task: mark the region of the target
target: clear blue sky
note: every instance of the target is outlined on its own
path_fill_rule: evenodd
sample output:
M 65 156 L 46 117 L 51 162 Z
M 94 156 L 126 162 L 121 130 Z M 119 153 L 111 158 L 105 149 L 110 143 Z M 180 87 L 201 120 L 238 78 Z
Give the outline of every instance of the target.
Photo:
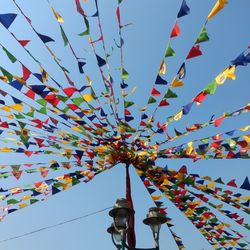
M 122 23 L 134 23 L 123 31 L 125 68 L 131 74 L 128 83 L 132 86 L 137 86 L 137 91 L 130 97 L 141 107 L 145 106 L 153 83 L 181 2 L 175 1 L 124 0 L 121 6 Z M 123 165 L 118 165 L 113 169 L 101 174 L 87 184 L 80 184 L 69 190 L 56 195 L 45 202 L 38 203 L 8 216 L 0 225 L 0 241 L 4 239 L 108 207 L 113 205 L 116 199 L 125 195 L 125 170 Z M 178 90 L 179 98 L 163 112 L 159 112 L 158 117 L 172 115 L 191 100 L 198 93 L 239 54 L 250 44 L 249 14 L 250 4 L 249 0 L 235 1 L 229 0 L 229 4 L 216 16 L 208 23 L 207 28 L 210 40 L 202 45 L 203 56 L 193 59 L 187 63 L 187 74 L 184 87 Z M 106 228 L 112 223 L 107 211 L 100 214 L 75 222 L 19 239 L 0 244 L 0 249 L 15 250 L 23 249 L 28 250 L 77 249 L 114 249 Z M 208 97 L 200 107 L 194 107 L 191 114 L 169 128 L 171 132 L 175 128 L 182 130 L 186 125 L 209 120 L 212 114 L 219 116 L 225 111 L 232 111 L 245 105 L 250 101 L 249 86 L 250 72 L 249 67 L 238 67 L 236 74 L 237 80 L 227 82 L 218 88 L 216 94 Z M 56 43 L 50 45 L 72 73 L 72 77 L 79 87 L 83 82 L 75 63 L 68 49 L 63 47 L 60 31 L 46 0 L 33 1 L 29 0 L 23 1 L 17 0 L 30 18 L 38 31 L 54 38 Z M 192 12 L 180 20 L 181 36 L 172 42 L 177 55 L 168 61 L 168 81 L 172 79 L 197 36 L 207 15 L 216 1 L 205 1 L 186 0 Z M 185 160 L 170 160 L 159 162 L 163 165 L 178 169 L 185 163 L 190 172 L 215 177 L 222 177 L 226 180 L 236 179 L 240 184 L 249 172 L 249 160 L 211 160 L 194 162 Z M 64 27 L 77 53 L 90 60 L 86 68 L 93 81 L 93 86 L 97 92 L 103 91 L 91 53 L 86 52 L 89 48 L 86 41 L 76 35 L 85 29 L 81 17 L 76 13 L 74 1 L 57 1 L 51 0 L 52 4 L 65 20 Z M 142 220 L 145 216 L 149 207 L 154 206 L 140 180 L 132 169 L 131 173 L 132 189 L 136 214 L 137 247 L 149 247 L 153 244 L 150 229 L 142 224 Z M 11 29 L 21 39 L 31 39 L 29 50 L 40 59 L 45 68 L 60 82 L 65 82 L 63 76 L 49 56 L 41 43 L 30 29 L 20 14 Z M 169 214 L 176 226 L 174 230 L 181 237 L 188 250 L 213 249 L 186 218 L 169 203 Z M 116 1 L 110 1 L 99 0 L 100 15 L 103 26 L 107 47 L 111 52 L 111 46 L 115 46 L 112 38 L 118 39 L 118 33 L 115 13 L 116 7 Z M 177 145 L 190 140 L 204 137 L 242 127 L 249 124 L 250 119 L 249 113 L 238 117 L 225 120 L 219 128 L 208 128 L 176 141 Z M 0 28 L 1 36 L 0 41 L 18 58 L 35 71 L 39 69 L 1 26 Z M 46 157 L 39 157 L 16 159 L 14 155 L 0 154 L 0 164 L 24 162 L 45 162 L 52 158 Z M 163 227 L 161 233 L 161 249 L 177 249 L 175 243 L 171 237 L 167 228 Z M 118 78 L 119 54 L 116 48 L 110 60 L 111 74 Z M 5 0 L 1 5 L 1 13 L 19 12 L 10 0 Z M 1 51 L 1 65 L 15 72 L 15 66 L 11 64 Z M 20 184 L 37 181 L 41 177 L 28 175 L 20 180 Z M 18 185 L 14 178 L 6 180 L 0 180 L 0 186 L 14 186 Z M 89 14 L 94 12 L 93 0 L 87 4 L 83 4 Z M 94 25 L 92 31 L 93 37 L 98 34 Z M 0 87 L 11 92 L 2 82 Z M 119 91 L 119 80 L 116 85 Z

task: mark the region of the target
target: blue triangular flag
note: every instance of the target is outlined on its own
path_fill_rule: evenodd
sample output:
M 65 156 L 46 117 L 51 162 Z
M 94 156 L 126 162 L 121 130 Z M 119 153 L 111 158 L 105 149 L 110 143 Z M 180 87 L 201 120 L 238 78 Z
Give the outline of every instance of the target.
M 55 40 L 50 37 L 36 32 L 37 34 L 43 42 L 43 43 L 47 44 L 46 43 L 54 41 L 52 42 L 55 42 Z
M 101 67 L 105 65 L 106 63 L 106 61 L 102 58 L 100 56 L 96 55 L 97 60 L 98 62 L 98 66 Z
M 166 85 L 169 83 L 165 80 L 158 74 L 157 78 L 156 79 L 155 84 L 162 85 Z
M 6 14 L 1 14 L 0 17 L 0 21 L 5 28 L 8 29 L 15 19 L 17 15 L 18 14 L 13 13 L 10 13 Z
M 190 9 L 189 8 L 187 5 L 185 0 L 183 0 L 181 7 L 178 13 L 177 18 L 179 18 L 183 16 L 188 15 L 190 13 Z
M 52 186 L 52 195 L 56 194 L 57 193 L 61 192 L 62 191 L 54 186 Z
M 183 115 L 187 115 L 190 111 L 192 107 L 193 103 L 194 102 L 191 102 L 187 104 L 188 105 L 183 106 Z
M 248 190 L 250 190 L 250 183 L 248 177 L 246 177 L 243 183 L 240 187 L 240 188 Z
M 244 66 L 246 66 L 249 62 L 250 64 L 250 49 L 245 50 L 243 53 L 242 53 L 235 59 L 231 61 L 232 65 L 239 66 L 239 65 Z
M 83 66 L 87 63 L 80 61 L 78 63 L 79 72 L 82 74 L 84 73 L 83 68 Z

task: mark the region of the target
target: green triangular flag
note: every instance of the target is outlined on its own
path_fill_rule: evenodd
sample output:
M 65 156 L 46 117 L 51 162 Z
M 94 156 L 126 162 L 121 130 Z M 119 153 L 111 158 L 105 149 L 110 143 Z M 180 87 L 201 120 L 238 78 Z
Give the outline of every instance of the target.
M 5 52 L 8 57 L 12 63 L 15 63 L 17 60 L 6 48 L 2 47 L 2 48 Z
M 45 107 L 46 107 L 47 103 L 47 101 L 43 99 L 40 99 L 36 100 L 36 102 Z
M 99 98 L 96 96 L 94 91 L 92 87 L 91 88 L 90 91 L 91 89 L 91 94 L 94 100 L 95 98 L 95 100 Z
M 124 99 L 124 107 L 127 108 L 135 104 L 133 103 L 135 102 L 129 101 L 125 101 Z
M 13 75 L 3 68 L 1 66 L 0 69 L 2 71 L 3 75 L 7 77 L 10 83 L 13 79 Z
M 81 182 L 77 179 L 73 177 L 72 180 L 72 186 L 76 185 L 77 184 Z
M 25 114 L 26 115 L 32 117 L 34 117 L 34 110 L 31 110 L 31 111 Z
M 47 110 L 46 107 L 43 107 L 39 110 L 36 111 L 42 114 L 47 114 Z
M 77 35 L 81 36 L 88 35 L 90 34 L 89 23 L 86 17 L 84 17 L 84 21 L 86 26 L 86 31 L 83 32 Z
M 175 51 L 171 48 L 170 43 L 167 48 L 165 53 L 165 57 L 168 57 L 175 56 Z
M 10 205 L 10 204 L 14 204 L 18 203 L 18 201 L 14 199 L 9 199 L 11 200 L 7 200 L 7 204 Z
M 196 40 L 195 44 L 203 42 L 210 40 L 209 39 L 207 32 L 206 27 L 204 26 L 201 31 Z
M 224 182 L 223 182 L 221 177 L 220 177 L 214 181 L 221 184 L 224 184 Z
M 18 122 L 21 129 L 24 129 L 26 125 L 26 123 L 19 121 Z
M 79 137 L 75 135 L 71 135 L 70 138 L 73 140 L 79 140 Z
M 78 97 L 76 98 L 72 98 L 73 103 L 77 105 L 78 106 L 80 106 L 82 102 L 83 104 L 84 100 L 82 97 Z
M 69 98 L 66 96 L 61 95 L 57 95 L 57 96 L 61 101 L 65 103 Z
M 25 118 L 22 114 L 18 113 L 19 114 L 14 114 L 16 119 L 24 119 Z
M 202 143 L 207 143 L 208 142 L 208 138 L 204 138 L 200 140 Z
M 34 204 L 34 203 L 38 202 L 38 199 L 30 199 L 30 204 Z
M 66 114 L 69 110 L 71 108 L 67 107 L 64 107 L 66 108 L 62 109 L 62 112 Z
M 168 89 L 167 93 L 164 95 L 164 98 L 177 98 L 178 97 L 177 94 L 172 91 L 173 90 Z
M 213 81 L 209 83 L 204 90 L 205 93 L 210 94 L 214 94 L 216 90 L 217 86 L 217 83 L 214 81 Z
M 129 76 L 129 74 L 123 67 L 122 69 L 122 80 L 127 80 Z
M 170 116 L 167 118 L 167 122 L 172 122 L 174 120 L 174 116 Z
M 19 170 L 21 165 L 12 165 L 11 167 L 14 172 L 20 171 Z
M 148 104 L 151 104 L 156 103 L 156 99 L 151 96 L 150 96 L 148 100 Z
M 23 143 L 24 144 L 26 144 L 28 141 L 30 137 L 22 135 L 21 134 L 20 139 Z
M 239 243 L 237 244 L 241 247 L 244 247 L 248 245 L 245 243 Z
M 64 31 L 61 25 L 60 24 L 61 34 L 64 41 L 64 46 L 67 46 L 68 42 L 68 40 Z

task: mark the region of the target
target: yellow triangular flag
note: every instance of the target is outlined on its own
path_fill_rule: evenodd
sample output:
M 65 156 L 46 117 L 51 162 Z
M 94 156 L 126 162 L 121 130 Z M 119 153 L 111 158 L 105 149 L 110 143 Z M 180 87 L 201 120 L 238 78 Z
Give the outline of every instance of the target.
M 182 110 L 180 111 L 174 116 L 174 120 L 176 121 L 180 119 L 181 119 L 182 115 L 183 115 L 183 111 Z
M 207 187 L 212 189 L 213 187 L 214 189 L 215 183 L 213 182 L 211 182 L 207 184 Z
M 157 201 L 161 199 L 163 197 L 161 195 L 157 196 L 152 196 L 151 194 L 152 199 L 155 201 Z
M 239 129 L 240 130 L 244 132 L 250 129 L 250 125 L 248 125 Z
M 218 0 L 211 11 L 207 17 L 208 20 L 210 21 L 214 15 L 215 16 L 221 9 L 223 9 L 225 5 L 227 2 L 227 0 Z
M 90 94 L 85 94 L 84 93 L 83 98 L 88 104 L 93 98 L 94 97 Z
M 184 84 L 182 80 L 179 80 L 175 77 L 172 82 L 170 86 L 170 87 L 174 88 L 178 87 L 182 87 Z
M 27 204 L 21 204 L 19 205 L 19 209 L 20 209 L 24 208 L 28 206 Z
M 166 68 L 167 70 L 166 65 L 164 59 L 163 59 L 161 63 L 159 73 L 160 75 L 164 75 L 166 72 Z
M 247 143 L 250 143 L 250 134 L 244 136 L 243 137 Z
M 220 73 L 215 79 L 216 83 L 220 85 L 224 83 L 227 78 L 232 79 L 230 80 L 235 80 L 236 78 L 235 73 L 235 69 L 236 69 L 235 65 L 230 68 L 227 68 Z
M 23 105 L 21 104 L 13 104 L 15 105 L 11 105 L 11 108 L 19 112 L 21 112 L 23 108 Z
M 51 6 L 51 8 L 56 18 L 59 23 L 64 23 L 64 20 L 60 14 Z

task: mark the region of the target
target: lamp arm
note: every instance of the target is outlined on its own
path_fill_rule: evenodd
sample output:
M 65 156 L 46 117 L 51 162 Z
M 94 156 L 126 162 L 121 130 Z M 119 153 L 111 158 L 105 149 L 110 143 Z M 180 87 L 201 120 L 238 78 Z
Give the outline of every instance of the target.
M 157 233 L 153 233 L 153 237 L 155 242 L 155 248 L 158 249 L 159 249 L 159 232 Z
M 122 245 L 118 244 L 115 242 L 113 234 L 111 234 L 111 238 L 114 245 L 116 246 L 117 250 L 118 250 L 122 249 Z
M 131 248 L 127 245 L 125 241 L 122 241 L 122 243 L 125 247 L 126 249 L 131 250 L 159 250 L 159 247 L 158 246 L 154 248 Z

